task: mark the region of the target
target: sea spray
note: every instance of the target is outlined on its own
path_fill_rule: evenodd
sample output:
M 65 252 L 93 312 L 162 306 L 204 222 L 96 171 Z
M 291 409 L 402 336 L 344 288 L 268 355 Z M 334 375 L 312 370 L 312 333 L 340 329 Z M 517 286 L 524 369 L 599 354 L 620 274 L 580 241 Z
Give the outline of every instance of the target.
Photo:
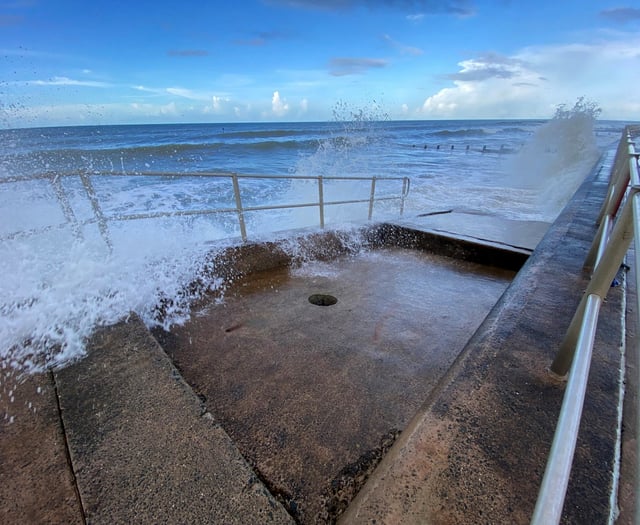
M 390 119 L 378 102 L 374 101 L 366 107 L 356 107 L 344 102 L 337 102 L 333 109 L 334 125 L 329 136 L 319 141 L 316 150 L 311 154 L 300 158 L 294 167 L 294 175 L 302 178 L 293 181 L 285 195 L 290 202 L 302 198 L 307 202 L 318 202 L 320 197 L 320 184 L 322 184 L 322 198 L 326 205 L 324 209 L 324 223 L 338 228 L 350 223 L 368 220 L 368 201 L 371 194 L 371 177 L 397 177 L 397 181 L 379 181 L 375 192 L 376 198 L 387 196 L 400 196 L 402 192 L 402 180 L 396 174 L 396 167 L 392 161 L 380 162 L 380 153 L 388 148 L 388 129 L 384 126 Z M 293 224 L 308 226 L 318 225 L 319 219 L 319 207 L 307 207 L 291 211 Z M 386 217 L 399 215 L 399 201 L 392 205 L 383 202 L 376 204 L 376 219 L 381 220 Z M 365 201 L 338 205 L 333 203 L 345 201 Z M 316 177 L 323 177 L 322 183 Z
M 472 214 L 491 214 L 511 219 L 550 222 L 554 220 L 596 162 L 603 149 L 619 138 L 620 125 L 603 126 L 598 137 L 593 131 L 599 111 L 596 105 L 581 98 L 571 109 L 559 105 L 554 117 L 545 122 L 535 122 L 525 131 L 530 135 L 520 144 L 510 141 L 503 147 L 488 149 L 481 156 L 483 163 L 478 163 L 477 154 L 463 156 L 469 162 L 458 162 L 447 172 L 438 171 L 433 176 L 427 174 L 412 182 L 412 190 L 407 207 L 408 213 L 420 214 L 449 209 Z M 453 149 L 446 154 L 429 150 L 431 157 L 445 163 L 455 161 Z
M 554 117 L 538 129 L 534 135 L 515 156 L 505 163 L 504 172 L 508 177 L 508 182 L 510 186 L 531 190 L 535 195 L 533 202 L 538 209 L 541 217 L 547 220 L 553 220 L 568 201 L 601 154 L 594 131 L 596 120 L 601 111 L 595 103 L 580 97 L 571 110 L 564 105 L 558 106 Z
M 181 291 L 198 276 L 209 247 L 196 242 L 193 225 L 156 222 L 151 236 L 149 229 L 138 227 L 117 227 L 109 230 L 113 249 L 110 253 L 97 232 L 87 231 L 83 239 L 62 243 L 59 236 L 40 236 L 28 239 L 30 243 L 7 242 L 2 245 L 2 269 L 10 276 L 12 271 L 16 281 L 2 279 L 2 323 L 0 327 L 2 358 L 13 367 L 30 371 L 63 364 L 83 354 L 85 342 L 95 327 L 112 323 L 135 311 L 149 324 L 157 323 L 154 307 L 164 296 L 174 297 L 168 322 L 179 322 L 187 317 L 191 296 L 178 301 Z

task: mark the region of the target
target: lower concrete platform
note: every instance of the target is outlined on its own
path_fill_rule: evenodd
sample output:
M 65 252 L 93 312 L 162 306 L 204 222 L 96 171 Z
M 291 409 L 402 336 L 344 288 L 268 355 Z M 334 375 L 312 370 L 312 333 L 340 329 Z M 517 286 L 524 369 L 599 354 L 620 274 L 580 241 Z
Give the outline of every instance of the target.
M 220 523 L 233 524 L 260 523 L 287 524 L 293 521 L 256 477 L 225 432 L 209 414 L 138 318 L 133 314 L 129 320 L 98 332 L 93 338 L 88 356 L 80 362 L 56 372 L 55 377 L 68 449 L 86 521 L 92 523 Z
M 544 236 L 550 225 L 548 222 L 509 219 L 487 214 L 462 212 L 454 210 L 446 210 L 441 212 L 428 213 L 395 221 L 392 223 L 403 227 L 425 232 L 430 232 L 448 238 L 467 240 L 472 243 L 492 247 L 503 247 L 513 251 L 519 251 L 529 254 L 533 251 Z
M 0 474 L 0 523 L 12 525 L 25 523 L 80 524 L 85 520 L 76 490 L 75 480 L 68 458 L 64 431 L 61 423 L 56 391 L 52 373 L 47 372 L 20 379 L 8 376 L 8 369 L 3 368 L 2 393 L 0 397 Z
M 214 298 L 194 310 L 190 322 L 167 333 L 155 333 L 168 354 L 259 474 L 299 523 L 331 523 L 352 497 L 382 452 L 408 423 L 514 277 L 514 272 L 415 250 L 396 248 L 381 248 L 341 257 L 329 262 L 312 261 L 301 266 L 264 271 L 239 280 L 226 293 L 222 304 Z M 308 300 L 318 293 L 336 298 L 335 304 L 315 305 Z

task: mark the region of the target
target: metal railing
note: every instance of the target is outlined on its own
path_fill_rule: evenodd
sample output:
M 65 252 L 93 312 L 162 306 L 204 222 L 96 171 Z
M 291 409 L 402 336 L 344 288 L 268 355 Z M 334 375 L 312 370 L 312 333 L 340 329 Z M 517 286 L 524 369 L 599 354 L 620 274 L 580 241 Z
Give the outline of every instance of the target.
M 586 391 L 589 371 L 600 307 L 618 272 L 631 243 L 634 237 L 636 257 L 640 252 L 640 203 L 638 199 L 640 184 L 638 173 L 638 158 L 630 132 L 627 127 L 619 144 L 613 166 L 607 195 L 598 218 L 599 228 L 583 267 L 591 272 L 591 279 L 575 313 L 559 350 L 551 366 L 552 371 L 561 376 L 568 373 L 567 384 L 549 457 L 531 523 L 535 525 L 552 525 L 560 522 L 569 478 L 571 471 Z M 636 288 L 640 290 L 640 272 L 636 272 Z M 636 513 L 636 523 L 640 525 L 640 516 Z
M 410 188 L 410 179 L 406 177 L 343 177 L 258 175 L 248 175 L 233 173 L 182 173 L 148 172 L 142 173 L 78 172 L 61 174 L 49 173 L 27 176 L 16 176 L 0 178 L 0 184 L 13 183 L 36 180 L 48 180 L 51 184 L 65 219 L 65 223 L 28 230 L 24 230 L 0 237 L 0 241 L 31 235 L 56 228 L 70 227 L 77 237 L 82 237 L 82 226 L 97 223 L 100 233 L 111 251 L 112 245 L 108 228 L 108 222 L 169 217 L 214 215 L 219 214 L 236 214 L 241 237 L 244 242 L 248 239 L 245 217 L 246 212 L 317 207 L 319 212 L 318 223 L 321 228 L 325 228 L 325 207 L 330 206 L 357 204 L 368 204 L 368 220 L 372 220 L 375 203 L 385 201 L 399 201 L 399 214 L 403 215 L 405 202 Z M 104 213 L 97 193 L 91 181 L 92 177 L 127 177 L 214 178 L 231 180 L 235 206 L 203 209 L 162 211 L 150 211 L 142 213 L 119 213 L 108 215 Z M 244 207 L 240 185 L 240 180 L 255 179 L 302 181 L 317 181 L 318 201 Z M 78 220 L 60 179 L 67 177 L 79 177 L 92 209 L 93 217 L 85 220 Z M 370 183 L 369 197 L 338 200 L 325 200 L 325 183 L 334 181 L 357 181 Z M 377 183 L 381 181 L 395 181 L 402 184 L 397 196 L 376 196 Z

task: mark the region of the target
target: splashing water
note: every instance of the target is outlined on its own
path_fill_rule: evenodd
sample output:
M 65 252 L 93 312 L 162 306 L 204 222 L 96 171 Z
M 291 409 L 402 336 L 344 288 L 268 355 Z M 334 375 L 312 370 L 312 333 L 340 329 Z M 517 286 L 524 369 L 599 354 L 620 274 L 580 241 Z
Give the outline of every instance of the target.
M 566 109 L 564 105 L 558 107 L 554 118 L 538 130 L 531 141 L 527 143 L 517 155 L 506 164 L 505 169 L 510 175 L 509 181 L 513 185 L 535 191 L 534 205 L 545 219 L 553 220 L 568 201 L 598 159 L 601 154 L 594 132 L 595 123 L 600 110 L 595 104 L 580 98 L 571 110 Z
M 620 139 L 621 123 L 608 123 L 597 136 L 593 131 L 599 110 L 595 104 L 580 98 L 571 110 L 559 105 L 554 117 L 533 129 L 530 137 L 521 144 L 512 146 L 515 151 L 504 155 L 495 155 L 495 162 L 478 167 L 468 162 L 462 170 L 448 174 L 439 173 L 437 178 L 414 182 L 408 210 L 419 213 L 448 209 L 472 213 L 499 215 L 511 219 L 550 222 L 554 220 L 592 168 L 604 150 Z
M 238 228 L 235 217 L 150 219 L 109 223 L 110 252 L 95 222 L 79 228 L 57 227 L 67 221 L 55 185 L 46 179 L 0 184 L 0 364 L 5 378 L 69 362 L 83 354 L 85 342 L 97 326 L 112 324 L 135 310 L 149 326 L 178 324 L 188 318 L 190 304 L 199 293 L 225 286 L 210 266 L 211 253 L 237 242 Z M 282 165 L 288 158 L 295 176 L 413 176 L 413 188 L 407 206 L 408 213 L 438 210 L 445 206 L 529 219 L 554 216 L 593 163 L 598 151 L 592 146 L 593 118 L 580 108 L 561 112 L 548 123 L 488 123 L 483 127 L 473 122 L 433 124 L 390 123 L 378 106 L 364 110 L 354 110 L 338 104 L 332 126 L 316 125 L 313 137 L 302 128 L 238 130 L 253 141 L 267 139 L 270 146 L 258 149 L 261 162 L 254 172 L 269 173 L 270 157 Z M 232 206 L 232 192 L 215 180 L 131 177 L 122 175 L 128 162 L 126 146 L 113 149 L 117 176 L 92 178 L 104 212 L 110 214 Z M 94 217 L 91 205 L 77 176 L 63 178 L 63 172 L 94 168 L 96 155 L 102 164 L 111 165 L 101 141 L 93 154 L 90 150 L 74 151 L 73 133 L 83 137 L 84 129 L 61 129 L 60 159 L 49 146 L 51 130 L 37 147 L 46 150 L 46 163 L 39 156 L 28 156 L 16 137 L 0 170 L 0 178 L 16 175 L 17 161 L 25 155 L 25 173 L 36 173 L 34 166 L 60 169 L 59 183 L 78 222 Z M 410 146 L 426 137 L 493 140 L 494 129 L 502 130 L 511 150 L 534 129 L 533 139 L 505 164 L 502 153 L 466 154 L 462 148 L 437 153 Z M 245 188 L 243 197 L 250 205 L 313 202 L 319 197 L 316 180 L 298 180 L 291 183 L 265 179 Z M 272 232 L 318 226 L 318 207 L 246 215 L 253 238 L 273 238 Z M 367 219 L 367 206 L 327 206 L 325 220 L 344 231 L 344 242 L 360 250 L 361 244 L 350 223 Z M 205 154 L 184 158 L 173 152 L 181 150 L 179 144 L 157 148 L 136 150 L 135 159 L 156 166 L 186 164 L 185 171 L 195 171 Z M 370 182 L 325 182 L 325 200 L 368 198 Z M 189 128 L 189 138 L 198 133 L 215 136 L 217 150 L 226 146 L 224 140 L 240 140 L 228 128 L 221 134 L 206 128 Z M 287 154 L 270 138 L 294 133 L 304 138 L 304 153 L 298 154 L 285 139 Z M 98 129 L 105 143 L 110 132 L 126 145 L 128 133 L 145 133 L 145 129 Z M 397 215 L 397 202 L 376 204 L 376 220 Z M 304 247 L 293 241 L 283 243 L 294 256 L 304 261 Z M 204 283 L 201 290 L 186 293 L 189 284 L 199 279 Z M 555 209 L 541 209 L 541 202 L 554 201 Z M 208 170 L 219 161 L 212 152 Z M 554 199 L 543 196 L 545 191 L 552 191 Z M 240 162 L 252 167 L 245 156 Z M 155 127 L 164 137 L 170 133 Z M 165 305 L 159 317 L 158 304 Z M 398 194 L 398 186 L 387 190 Z M 74 165 L 64 164 L 71 157 Z

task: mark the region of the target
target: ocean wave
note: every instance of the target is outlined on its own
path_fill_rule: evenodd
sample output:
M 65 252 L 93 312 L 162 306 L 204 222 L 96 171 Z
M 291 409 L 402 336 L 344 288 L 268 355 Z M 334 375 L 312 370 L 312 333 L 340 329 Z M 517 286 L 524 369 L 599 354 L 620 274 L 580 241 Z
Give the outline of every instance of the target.
M 225 132 L 218 134 L 219 137 L 228 138 L 258 139 L 262 138 L 279 137 L 286 137 L 290 136 L 295 137 L 300 136 L 309 135 L 309 130 L 283 129 L 269 129 L 267 130 L 230 131 Z M 330 132 L 327 129 L 325 133 L 319 132 L 324 135 Z
M 529 133 L 531 130 L 518 127 L 506 127 L 501 130 L 502 132 L 513 133 Z
M 474 137 L 492 135 L 493 133 L 481 128 L 477 128 L 475 129 L 469 129 L 447 130 L 442 130 L 431 132 L 430 135 L 440 137 Z
M 592 148 L 574 148 L 585 141 L 580 133 L 565 129 L 566 119 L 538 138 L 526 139 L 537 144 L 506 160 L 498 155 L 467 155 L 465 150 L 495 152 L 521 145 L 523 131 L 528 135 L 537 124 L 525 121 L 473 122 L 452 123 L 423 121 L 384 124 L 370 133 L 338 129 L 338 125 L 310 124 L 296 129 L 296 124 L 231 125 L 220 134 L 220 127 L 171 125 L 27 130 L 1 134 L 0 177 L 43 172 L 61 174 L 57 179 L 0 184 L 0 234 L 26 233 L 0 243 L 0 356 L 29 369 L 30 360 L 51 364 L 82 355 L 85 341 L 96 327 L 116 321 L 135 310 L 149 326 L 160 323 L 167 327 L 188 317 L 192 297 L 184 296 L 189 284 L 206 275 L 212 289 L 219 283 L 217 269 L 208 266 L 208 252 L 217 246 L 231 245 L 240 234 L 236 213 L 132 220 L 108 220 L 111 251 L 95 222 L 89 222 L 76 233 L 73 220 L 88 221 L 96 214 L 89 196 L 79 177 L 62 177 L 65 173 L 90 170 L 119 174 L 124 177 L 90 177 L 103 215 L 115 219 L 122 214 L 234 207 L 232 185 L 228 179 L 129 177 L 132 172 L 234 171 L 240 173 L 316 175 L 406 175 L 412 177 L 412 188 L 404 211 L 408 215 L 455 208 L 528 217 L 546 211 L 546 203 L 556 204 L 560 190 L 571 191 L 578 172 L 573 166 L 587 160 Z M 316 181 L 244 180 L 239 183 L 244 207 L 315 202 L 319 195 Z M 246 213 L 245 219 L 250 239 L 272 239 L 276 230 L 318 227 L 318 210 L 312 206 L 283 211 Z M 343 183 L 326 183 L 324 199 L 346 200 L 371 188 L 365 183 L 354 181 Z M 332 206 L 327 209 L 326 223 L 341 225 L 366 219 L 366 208 Z M 171 310 L 159 320 L 158 305 L 171 304 Z M 431 154 L 442 143 L 441 154 Z
M 317 146 L 318 140 L 306 139 L 308 140 L 291 140 L 285 141 L 273 140 L 245 143 L 210 142 L 202 143 L 179 143 L 122 147 L 80 148 L 74 148 L 45 150 L 34 153 L 25 153 L 19 152 L 14 154 L 10 153 L 4 155 L 4 160 L 23 159 L 36 156 L 41 159 L 60 158 L 99 158 L 112 156 L 117 158 L 124 157 L 168 157 L 196 152 L 213 152 L 220 150 L 231 151 L 235 150 L 248 151 L 252 149 L 258 150 L 283 149 L 306 149 Z

